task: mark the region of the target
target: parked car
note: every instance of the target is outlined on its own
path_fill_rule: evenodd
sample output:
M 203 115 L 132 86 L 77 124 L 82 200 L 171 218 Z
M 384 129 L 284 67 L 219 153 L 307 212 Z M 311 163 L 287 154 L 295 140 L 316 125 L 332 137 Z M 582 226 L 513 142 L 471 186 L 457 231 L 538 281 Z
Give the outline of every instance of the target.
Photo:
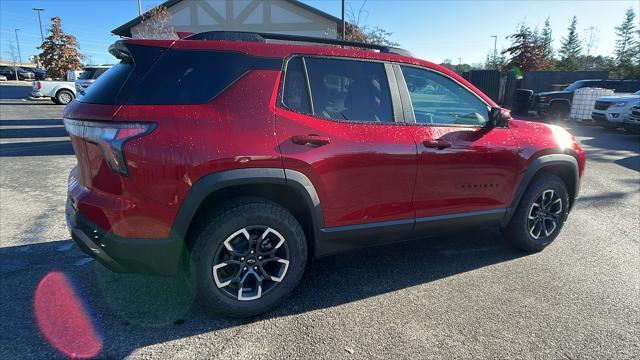
M 0 66 L 0 75 L 4 76 L 10 80 L 30 80 L 34 79 L 34 73 L 26 70 L 20 67 L 15 68 L 11 66 Z M 17 76 L 15 75 L 17 71 Z
M 571 105 L 574 93 L 578 89 L 590 87 L 599 88 L 612 89 L 617 93 L 633 93 L 640 90 L 640 80 L 613 80 L 592 79 L 588 80 L 580 80 L 573 83 L 561 91 L 546 92 L 538 93 L 534 98 L 534 107 L 540 116 L 554 118 L 564 118 L 568 116 L 571 110 Z
M 517 120 L 458 74 L 393 47 L 287 35 L 207 32 L 176 40 L 118 40 L 109 51 L 121 61 L 64 110 L 64 123 L 76 151 L 77 165 L 70 171 L 66 215 L 71 234 L 78 247 L 113 271 L 175 274 L 184 271 L 195 278 L 199 299 L 211 309 L 230 316 L 250 316 L 270 310 L 286 298 L 300 281 L 308 259 L 366 246 L 427 237 L 487 225 L 499 227 L 510 244 L 527 251 L 540 251 L 556 239 L 578 195 L 586 155 L 569 132 L 558 126 Z
M 592 119 L 599 125 L 608 128 L 617 128 L 623 126 L 624 118 L 631 110 L 632 106 L 636 105 L 640 103 L 640 90 L 630 95 L 610 96 L 601 97 L 596 100 L 592 114 Z
M 6 81 L 8 80 L 6 76 L 4 75 L 0 75 L 0 81 Z
M 630 133 L 635 134 L 640 134 L 640 103 L 638 103 L 632 107 L 625 117 L 623 124 L 623 128 Z
M 82 95 L 87 88 L 97 79 L 108 70 L 112 66 L 104 66 L 91 66 L 85 67 L 75 82 L 76 92 Z
M 32 89 L 31 96 L 35 98 L 48 97 L 57 104 L 62 105 L 66 105 L 72 101 L 76 96 L 74 83 L 66 81 L 39 81 L 32 81 Z
M 35 78 L 35 80 L 45 80 L 46 78 L 46 72 L 44 69 L 40 68 L 34 68 L 33 70 Z

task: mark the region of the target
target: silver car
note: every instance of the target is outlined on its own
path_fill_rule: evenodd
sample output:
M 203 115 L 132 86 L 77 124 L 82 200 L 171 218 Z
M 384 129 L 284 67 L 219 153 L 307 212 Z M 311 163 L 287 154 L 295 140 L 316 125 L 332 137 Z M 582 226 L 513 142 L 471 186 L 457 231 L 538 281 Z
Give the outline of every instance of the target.
M 99 65 L 97 66 L 88 66 L 83 68 L 83 71 L 75 82 L 76 93 L 80 95 L 84 94 L 84 91 L 100 76 L 112 66 L 106 65 Z

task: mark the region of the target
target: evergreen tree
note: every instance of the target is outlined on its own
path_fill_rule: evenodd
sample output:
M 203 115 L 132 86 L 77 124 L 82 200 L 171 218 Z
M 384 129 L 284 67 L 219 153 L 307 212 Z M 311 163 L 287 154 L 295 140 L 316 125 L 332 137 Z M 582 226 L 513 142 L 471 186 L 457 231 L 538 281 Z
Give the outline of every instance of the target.
M 42 50 L 39 58 L 41 62 L 46 70 L 48 75 L 54 78 L 66 78 L 67 71 L 72 70 L 80 70 L 82 67 L 81 61 L 84 57 L 79 50 L 79 45 L 74 36 L 64 33 L 61 27 L 61 20 L 58 16 L 51 18 L 51 27 L 49 30 L 50 35 L 45 40 L 38 48 Z
M 547 17 L 544 24 L 539 40 L 543 46 L 543 56 L 549 61 L 553 60 L 554 54 L 553 46 L 552 44 L 553 40 L 552 35 L 552 30 L 550 24 L 550 19 L 551 18 Z
M 562 39 L 562 44 L 559 51 L 560 59 L 558 63 L 558 67 L 560 70 L 571 71 L 579 70 L 581 68 L 580 59 L 581 53 L 582 51 L 579 37 L 577 31 L 577 18 L 574 16 L 568 29 L 569 33 L 567 37 Z
M 640 51 L 638 47 L 637 32 L 635 31 L 636 23 L 635 21 L 636 15 L 633 9 L 629 8 L 626 12 L 625 20 L 623 21 L 621 25 L 615 28 L 617 37 L 615 50 L 616 72 L 620 77 L 624 77 L 631 76 L 634 71 L 634 62 L 636 62 Z

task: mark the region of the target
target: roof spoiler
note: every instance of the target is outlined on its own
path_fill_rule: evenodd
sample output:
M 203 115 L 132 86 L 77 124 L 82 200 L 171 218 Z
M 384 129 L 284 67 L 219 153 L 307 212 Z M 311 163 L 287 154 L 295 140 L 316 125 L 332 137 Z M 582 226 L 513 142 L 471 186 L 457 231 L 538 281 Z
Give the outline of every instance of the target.
M 210 31 L 191 35 L 184 38 L 186 40 L 211 40 L 234 41 L 268 42 L 266 40 L 275 40 L 310 43 L 336 45 L 377 50 L 383 53 L 389 53 L 412 57 L 411 52 L 401 48 L 384 45 L 363 43 L 336 39 L 283 34 L 231 31 Z
M 129 61 L 133 60 L 131 54 L 124 41 L 120 40 L 109 46 L 109 50 L 108 48 L 109 53 L 118 59 L 124 61 Z

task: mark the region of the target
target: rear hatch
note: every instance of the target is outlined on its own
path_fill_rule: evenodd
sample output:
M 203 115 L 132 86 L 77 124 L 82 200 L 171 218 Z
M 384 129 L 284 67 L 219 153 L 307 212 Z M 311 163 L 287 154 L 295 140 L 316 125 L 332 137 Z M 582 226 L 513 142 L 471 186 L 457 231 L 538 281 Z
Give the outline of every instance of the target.
M 111 47 L 110 52 L 122 61 L 105 72 L 85 94 L 67 106 L 64 113 L 64 122 L 71 139 L 78 163 L 75 175 L 79 184 L 90 189 L 98 189 L 105 192 L 118 195 L 122 193 L 124 177 L 128 176 L 128 170 L 124 156 L 124 146 L 126 142 L 147 133 L 156 125 L 147 119 L 137 119 L 133 121 L 121 121 L 116 117 L 125 102 L 126 94 L 136 88 L 140 80 L 152 69 L 154 64 L 174 41 L 153 41 L 153 46 L 139 44 L 139 41 L 120 41 Z M 87 73 L 84 80 L 91 81 L 91 74 Z
M 237 43 L 234 50 L 219 50 L 217 42 L 194 40 L 177 40 L 184 42 L 177 47 L 175 40 L 122 40 L 110 46 L 110 52 L 122 61 L 103 74 L 86 90 L 86 94 L 70 104 L 65 111 L 65 124 L 71 137 L 78 161 L 78 182 L 87 188 L 96 189 L 113 194 L 120 194 L 129 177 L 136 179 L 137 169 L 127 167 L 125 144 L 138 144 L 159 137 L 159 133 L 164 134 L 163 138 L 177 137 L 187 117 L 192 117 L 199 113 L 196 108 L 208 103 L 251 69 L 281 70 L 282 58 L 259 58 L 237 50 Z M 152 154 L 148 149 L 137 152 L 146 158 L 138 158 L 138 162 L 150 163 Z M 210 50 L 194 49 L 192 45 L 207 46 Z M 131 149 L 140 147 L 129 145 L 132 160 L 135 155 Z M 159 150 L 161 144 L 155 143 L 150 145 Z M 151 166 L 158 171 L 158 165 Z

